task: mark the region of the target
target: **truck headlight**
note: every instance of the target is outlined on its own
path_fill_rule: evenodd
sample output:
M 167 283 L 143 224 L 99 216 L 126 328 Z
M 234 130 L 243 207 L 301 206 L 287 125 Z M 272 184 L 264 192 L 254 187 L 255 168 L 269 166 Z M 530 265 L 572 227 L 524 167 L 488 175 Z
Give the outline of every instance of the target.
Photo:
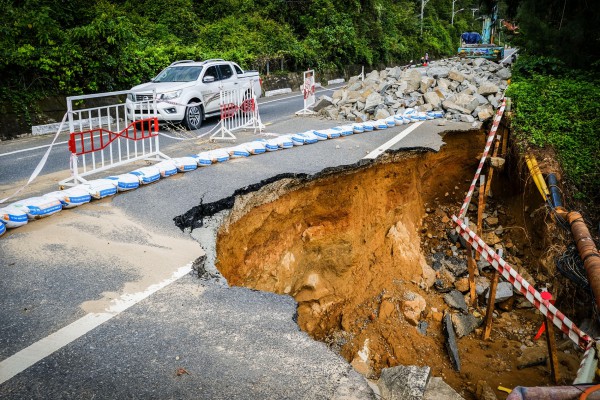
M 159 99 L 164 100 L 170 100 L 178 98 L 181 95 L 182 91 L 183 90 L 178 90 L 176 91 L 164 93 L 159 96 Z

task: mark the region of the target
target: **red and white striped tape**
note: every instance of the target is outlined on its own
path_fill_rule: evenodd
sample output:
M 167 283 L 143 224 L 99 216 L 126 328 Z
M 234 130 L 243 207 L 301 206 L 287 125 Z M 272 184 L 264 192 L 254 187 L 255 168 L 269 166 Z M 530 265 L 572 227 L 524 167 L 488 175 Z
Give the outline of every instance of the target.
M 589 335 L 582 331 L 570 320 L 566 316 L 547 300 L 543 299 L 540 293 L 519 274 L 504 260 L 479 237 L 465 225 L 464 221 L 453 215 L 451 219 L 457 224 L 456 231 L 487 261 L 531 303 L 544 315 L 552 319 L 552 322 L 566 335 L 579 346 L 583 349 L 586 349 L 592 339 Z
M 493 121 L 493 123 L 489 133 L 484 151 L 475 175 L 468 192 L 459 212 L 459 218 L 463 219 L 466 214 L 469 205 L 475 188 L 480 175 L 488 155 L 498 128 L 500 122 L 502 118 L 506 103 L 506 99 L 504 97 L 500 108 L 498 109 Z
M 594 348 L 595 342 L 596 341 L 590 341 L 587 346 L 585 350 L 584 354 L 580 363 L 579 369 L 578 369 L 575 382 L 581 382 L 583 381 L 581 380 L 585 378 L 583 375 L 585 371 L 585 365 L 588 359 L 588 357 L 594 357 L 591 352 L 595 350 Z

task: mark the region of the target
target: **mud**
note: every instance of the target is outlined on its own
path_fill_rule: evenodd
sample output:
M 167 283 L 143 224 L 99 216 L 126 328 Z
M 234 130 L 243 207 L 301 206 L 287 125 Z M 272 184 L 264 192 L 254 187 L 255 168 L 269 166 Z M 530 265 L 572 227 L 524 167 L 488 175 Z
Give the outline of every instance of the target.
M 459 209 L 485 141 L 483 132 L 473 132 L 447 134 L 443 139 L 447 144 L 439 153 L 420 151 L 395 153 L 376 163 L 329 171 L 318 178 L 287 176 L 245 191 L 210 208 L 223 209 L 233 204 L 232 212 L 220 229 L 217 240 L 217 267 L 231 285 L 241 286 L 293 296 L 298 303 L 298 325 L 316 339 L 327 343 L 349 361 L 360 372 L 370 378 L 377 378 L 382 368 L 398 365 L 426 365 L 467 398 L 473 398 L 477 381 L 486 380 L 494 389 L 499 385 L 509 387 L 542 385 L 551 383 L 545 366 L 518 370 L 516 366 L 546 354 L 544 341 L 523 345 L 524 338 L 533 336 L 542 319 L 530 308 L 500 314 L 492 332 L 492 340 L 484 342 L 475 334 L 458 339 L 462 368 L 460 373 L 453 369 L 445 349 L 441 325 L 442 312 L 448 309 L 441 295 L 431 288 L 437 274 L 430 266 L 433 253 L 446 252 L 450 245 L 444 231 L 452 226 L 448 217 Z M 566 381 L 575 373 L 579 360 L 566 342 L 560 355 Z M 426 307 L 414 320 L 406 317 L 407 292 L 417 293 L 425 299 Z M 204 204 L 178 221 L 183 224 L 201 220 Z M 507 396 L 497 391 L 499 398 Z

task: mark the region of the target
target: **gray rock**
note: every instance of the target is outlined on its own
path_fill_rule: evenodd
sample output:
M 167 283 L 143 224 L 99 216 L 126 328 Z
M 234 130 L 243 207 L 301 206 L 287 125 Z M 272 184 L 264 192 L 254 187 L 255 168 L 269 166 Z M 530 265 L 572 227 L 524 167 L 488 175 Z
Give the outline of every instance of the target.
M 417 329 L 421 335 L 426 335 L 428 326 L 428 323 L 425 321 L 420 321 L 417 326 Z
M 475 110 L 475 108 L 479 105 L 479 101 L 473 96 L 469 94 L 463 92 L 458 94 L 451 99 L 454 103 L 463 108 L 467 109 L 470 113 Z
M 477 58 L 473 60 L 473 66 L 478 67 L 479 67 L 487 60 L 483 58 Z
M 451 307 L 462 311 L 466 313 L 468 311 L 468 307 L 461 292 L 457 290 L 452 290 L 452 291 L 444 295 L 444 301 Z
M 477 116 L 480 121 L 485 121 L 493 117 L 494 116 L 494 112 L 491 106 L 486 106 L 484 107 L 479 107 L 478 106 L 479 110 L 476 109 L 477 113 Z
M 478 94 L 485 96 L 491 95 L 493 94 L 494 95 L 499 92 L 499 87 L 491 82 L 489 82 L 482 84 L 478 89 Z
M 501 79 L 506 80 L 510 78 L 511 78 L 512 74 L 510 69 L 508 68 L 503 68 L 496 72 L 496 76 L 497 76 Z
M 338 110 L 334 107 L 333 106 L 329 106 L 321 111 L 321 113 L 322 113 L 329 119 L 335 120 L 338 119 L 339 114 L 340 114 Z
M 373 109 L 380 104 L 382 104 L 384 100 L 382 96 L 378 93 L 371 93 L 367 98 L 365 104 L 365 109 L 367 112 L 371 110 L 375 110 Z
M 472 123 L 476 120 L 475 119 L 472 115 L 465 114 L 461 114 L 460 117 L 460 121 L 463 122 L 468 123 Z
M 418 70 L 414 69 L 410 69 L 405 75 L 403 79 L 407 84 L 407 90 L 410 91 L 415 91 L 419 89 L 420 87 L 420 83 L 422 75 L 421 74 Z
M 349 91 L 358 91 L 362 89 L 363 85 L 361 81 L 359 81 L 350 85 L 348 88 Z
M 429 68 L 426 72 L 427 75 L 434 78 L 435 79 L 444 78 L 448 77 L 449 71 L 449 69 L 444 67 L 431 67 L 433 68 Z
M 454 389 L 444 382 L 441 377 L 432 377 L 430 380 L 423 397 L 423 400 L 464 400 L 464 398 L 457 393 Z
M 373 70 L 365 76 L 365 81 L 377 81 L 380 79 L 380 75 L 378 71 L 377 70 Z
M 453 110 L 463 114 L 469 114 L 470 112 L 469 110 L 465 108 L 460 106 L 449 100 L 446 100 L 442 102 L 442 107 L 446 110 Z
M 391 368 L 386 368 L 382 369 L 380 378 L 377 383 L 380 390 L 381 397 L 390 400 L 419 400 L 423 398 L 431 373 L 430 367 L 406 366 L 398 366 Z
M 479 94 L 475 94 L 475 96 L 477 99 L 480 105 L 490 104 L 489 103 L 489 101 L 483 96 Z
M 375 115 L 375 119 L 384 119 L 390 116 L 390 113 L 384 108 L 378 108 L 376 111 Z
M 420 82 L 420 90 L 422 93 L 426 93 L 430 87 L 431 87 L 435 84 L 435 80 L 433 78 L 429 77 L 423 77 Z
M 436 92 L 428 92 L 424 94 L 424 99 L 426 103 L 426 104 L 430 104 L 435 108 L 440 107 L 441 105 L 442 100 Z
M 465 79 L 464 75 L 458 71 L 454 69 L 453 69 L 449 71 L 448 78 L 453 81 L 459 82 L 459 83 L 464 81 Z
M 474 316 L 470 314 L 465 315 L 463 314 L 452 314 L 452 321 L 455 331 L 456 335 L 460 338 L 464 336 L 467 336 L 482 324 L 483 320 Z
M 446 313 L 443 320 L 443 330 L 445 338 L 445 345 L 451 361 L 453 366 L 456 371 L 460 372 L 461 367 L 456 338 L 450 314 Z
M 317 112 L 331 105 L 332 105 L 333 100 L 331 97 L 323 95 L 319 99 L 315 104 L 313 108 L 313 111 Z
M 511 283 L 507 282 L 499 282 L 496 290 L 495 303 L 498 303 L 506 300 L 512 297 L 513 295 L 513 287 Z M 489 290 L 486 296 L 486 300 L 489 299 Z

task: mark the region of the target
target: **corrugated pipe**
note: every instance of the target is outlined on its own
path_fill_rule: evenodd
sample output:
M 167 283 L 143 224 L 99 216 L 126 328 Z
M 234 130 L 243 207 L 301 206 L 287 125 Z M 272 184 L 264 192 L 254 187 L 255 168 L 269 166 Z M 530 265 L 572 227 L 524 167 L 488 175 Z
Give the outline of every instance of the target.
M 518 387 L 514 388 L 507 398 L 507 400 L 573 400 L 580 399 L 583 393 L 594 385 L 576 385 L 572 386 L 550 387 Z M 589 400 L 596 400 L 600 399 L 600 392 L 593 392 L 586 398 Z
M 576 212 L 569 212 L 561 207 L 557 207 L 556 212 L 558 216 L 569 223 L 573 237 L 581 259 L 583 261 L 590 287 L 596 302 L 597 309 L 600 310 L 600 255 L 588 229 L 580 213 Z
M 547 182 L 549 189 L 552 203 L 554 207 L 563 207 L 562 200 L 560 191 L 558 187 L 558 181 L 556 175 L 553 173 L 549 173 L 547 177 Z

